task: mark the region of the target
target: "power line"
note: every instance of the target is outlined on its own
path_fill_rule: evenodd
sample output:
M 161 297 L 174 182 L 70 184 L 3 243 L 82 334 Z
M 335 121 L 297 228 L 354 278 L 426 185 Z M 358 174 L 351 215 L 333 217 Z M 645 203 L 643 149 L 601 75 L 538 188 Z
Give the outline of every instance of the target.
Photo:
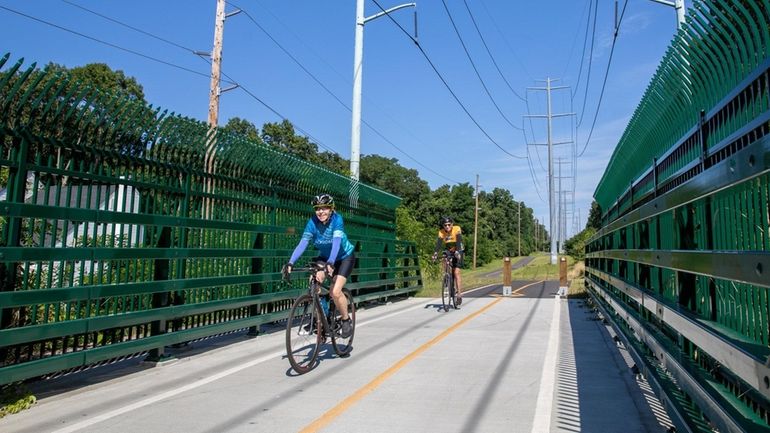
M 589 143 L 595 126 L 602 100 L 612 60 L 614 50 L 618 34 L 628 2 L 628 0 L 626 0 L 623 7 L 617 26 L 615 30 L 606 70 L 596 110 L 590 131 L 584 147 L 578 156 L 581 157 L 584 153 Z
M 499 113 L 511 127 L 523 131 L 523 129 L 512 124 L 512 123 L 504 114 L 491 94 L 479 72 L 469 52 L 449 10 L 445 0 L 442 0 L 442 3 L 451 23 L 453 28 L 470 63 L 483 88 L 490 99 L 492 103 Z
M 467 2 L 467 0 L 463 0 L 472 22 L 492 62 L 501 77 L 513 94 L 521 100 L 524 101 L 526 100 L 521 96 L 514 90 L 501 71 L 485 40 L 483 36 L 472 12 Z M 516 128 L 522 130 L 523 132 L 523 128 Z
M 585 60 L 585 51 L 587 43 L 588 37 L 588 30 L 590 26 L 591 20 L 591 10 L 594 4 L 594 0 L 590 0 L 588 13 L 586 16 L 586 24 L 585 28 L 583 48 L 581 54 L 581 59 L 578 76 L 575 85 L 575 91 L 570 94 L 574 97 L 577 92 L 579 87 L 583 69 L 583 65 Z M 566 75 L 566 68 L 565 73 Z
M 546 202 L 545 201 L 542 197 L 539 190 L 539 184 L 537 180 L 537 176 L 536 176 L 534 167 L 532 163 L 531 157 L 529 155 L 529 148 L 527 148 L 527 152 L 528 158 L 527 158 L 530 175 L 533 181 L 537 195 L 544 204 Z
M 277 16 L 268 9 L 263 7 L 272 18 L 281 25 L 296 39 L 302 44 L 339 77 L 349 85 L 353 84 L 330 64 L 324 57 L 320 55 Z M 378 131 L 367 121 L 363 118 L 361 122 L 397 150 L 422 167 L 442 178 L 456 184 L 460 183 L 441 174 L 418 161 L 393 143 Z M 385 110 L 364 94 L 363 97 L 371 104 L 378 109 L 391 121 L 413 138 L 413 139 L 427 147 L 428 145 L 406 126 L 402 124 Z M 352 109 L 346 107 L 349 111 Z
M 472 115 L 449 85 L 430 58 L 421 46 L 418 41 L 407 32 L 376 0 L 372 0 L 388 17 L 417 47 L 420 52 L 427 61 L 433 70 L 450 93 L 455 100 L 465 113 L 477 127 L 486 137 L 486 138 L 502 151 L 506 154 L 514 158 L 521 159 L 527 158 L 512 154 L 506 150 L 490 136 Z
M 233 3 L 228 1 L 229 4 L 242 10 L 252 23 L 256 26 L 277 46 L 299 67 L 330 95 L 341 105 L 349 111 L 353 110 L 338 97 L 325 85 L 307 68 L 294 56 L 285 48 L 245 10 Z M 456 184 L 460 183 L 443 175 L 423 164 L 408 153 L 399 147 L 386 137 L 379 131 L 366 121 L 362 122 L 373 131 L 377 135 L 404 155 L 422 167 L 434 174 L 444 179 Z
M 64 2 L 115 23 L 179 48 L 195 53 L 195 51 L 179 44 L 160 37 L 117 20 L 89 9 L 73 3 L 69 1 L 63 0 Z M 116 48 L 135 54 L 154 59 L 136 52 L 88 36 L 28 15 L 0 6 L 0 8 L 6 9 L 32 19 L 75 34 L 107 45 Z M 224 82 L 237 86 L 277 116 L 284 120 L 289 120 L 246 88 L 234 80 L 228 75 L 223 72 L 222 74 L 228 79 Z M 333 153 L 338 154 L 338 153 L 304 130 L 298 125 L 294 124 L 295 128 L 310 138 L 323 148 Z M 176 67 L 188 71 L 210 78 L 210 74 L 205 74 L 190 70 L 186 68 L 174 65 L 161 60 L 161 63 Z
M 598 0 L 596 6 L 594 10 L 593 31 L 592 32 L 591 47 L 589 55 L 589 61 L 586 81 L 586 85 L 583 103 L 581 110 L 581 114 L 580 119 L 577 126 L 579 127 L 582 123 L 583 117 L 585 113 L 585 107 L 587 99 L 588 90 L 590 82 L 591 71 L 592 69 L 593 51 L 595 39 L 596 23 L 596 17 L 598 9 Z M 613 48 L 614 46 L 614 38 L 613 40 Z M 576 93 L 577 91 L 577 85 L 576 87 Z
M 338 97 L 310 71 L 295 57 L 285 48 L 268 32 L 244 9 L 228 1 L 227 3 L 240 9 L 249 19 L 254 25 L 258 28 L 301 69 L 309 76 L 341 105 L 349 111 L 352 109 L 347 105 Z
M 207 73 L 204 73 L 171 63 L 167 61 L 150 56 L 115 44 L 108 42 L 99 39 L 79 32 L 56 24 L 15 10 L 1 5 L 0 8 L 7 11 L 44 24 L 76 35 L 93 41 L 107 46 L 145 58 L 165 65 L 208 78 L 211 76 Z M 228 82 L 232 84 L 236 83 Z
M 526 68 L 526 66 L 516 54 L 508 40 L 502 32 L 494 19 L 493 14 L 491 14 L 483 1 L 479 0 L 479 2 L 482 6 L 487 15 L 495 28 L 500 35 L 505 44 L 508 48 L 512 55 L 518 62 L 524 71 L 527 76 L 530 80 L 534 81 L 532 76 L 531 76 Z
M 117 24 L 176 47 L 195 54 L 195 50 L 143 30 L 79 5 L 67 0 L 61 0 L 66 3 Z M 227 2 L 233 6 L 242 10 L 257 27 L 261 30 L 289 57 L 318 84 L 340 103 L 345 108 L 350 112 L 350 108 L 345 104 L 293 56 L 274 38 L 247 12 L 231 2 Z M 388 143 L 419 165 L 427 170 L 448 181 L 459 184 L 456 180 L 448 178 L 426 166 L 401 149 L 381 133 L 368 123 L 363 122 L 379 136 Z M 288 119 L 241 84 L 237 83 L 233 78 L 228 75 L 223 73 L 224 76 L 228 78 L 228 82 L 242 88 L 246 94 L 256 100 L 266 108 L 279 117 L 284 120 Z M 296 129 L 310 138 L 321 147 L 341 157 L 338 152 L 328 146 L 298 125 L 294 124 Z
M 189 51 L 194 54 L 195 50 L 181 45 L 172 41 L 163 38 L 145 31 L 122 22 L 87 8 L 81 5 L 75 3 L 68 0 L 61 0 L 61 1 L 70 5 L 98 16 L 109 21 L 113 22 L 122 26 L 143 34 L 150 37 L 185 50 Z

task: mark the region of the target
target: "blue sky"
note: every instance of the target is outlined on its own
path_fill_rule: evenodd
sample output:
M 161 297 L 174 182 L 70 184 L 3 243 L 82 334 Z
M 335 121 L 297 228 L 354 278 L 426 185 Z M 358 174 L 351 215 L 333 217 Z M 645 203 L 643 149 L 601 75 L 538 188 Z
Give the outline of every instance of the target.
M 527 89 L 545 86 L 545 78 L 558 79 L 555 85 L 569 87 L 552 93 L 552 113 L 576 113 L 553 121 L 553 141 L 575 141 L 578 154 L 585 149 L 577 164 L 575 207 L 582 229 L 597 184 L 616 145 L 677 29 L 674 9 L 646 0 L 628 0 L 597 117 L 592 129 L 612 43 L 616 3 L 598 0 L 593 54 L 589 56 L 592 28 L 583 54 L 589 0 L 418 0 L 418 40 L 429 61 L 395 23 L 386 17 L 367 22 L 364 33 L 363 120 L 375 129 L 362 125 L 361 152 L 395 158 L 405 167 L 416 169 L 432 188 L 455 182 L 474 183 L 478 173 L 482 191 L 500 187 L 510 190 L 516 200 L 523 200 L 542 221 L 548 216 L 546 165 L 546 147 L 525 144 L 546 141 L 545 121 L 524 116 L 546 114 L 545 92 Z M 207 119 L 210 64 L 187 50 L 212 50 L 215 0 L 114 1 L 80 0 L 0 0 L 0 50 L 42 65 L 50 61 L 72 67 L 100 61 L 137 79 L 144 87 L 146 99 L 153 104 L 202 121 Z M 222 71 L 325 148 L 350 157 L 351 112 L 355 0 L 234 0 L 226 6 L 229 13 L 238 7 L 247 12 L 226 19 Z M 222 94 L 220 105 L 220 126 L 232 117 L 242 117 L 261 127 L 262 123 L 281 121 L 280 117 L 240 88 Z M 413 31 L 413 9 L 395 11 L 392 17 L 408 31 Z M 444 5 L 446 5 L 478 72 L 493 99 L 488 96 L 460 42 Z M 179 47 L 130 29 L 73 5 L 80 6 L 174 43 Z M 15 13 L 10 9 L 122 48 L 115 48 Z M 476 30 L 466 5 L 471 13 L 505 81 L 501 77 Z M 569 159 L 569 144 L 556 147 L 553 156 Z M 380 11 L 374 0 L 365 0 L 366 17 Z M 432 63 L 474 120 L 464 111 L 435 72 Z M 385 9 L 401 3 L 377 0 Z M 586 92 L 589 60 L 591 77 Z M 571 125 L 580 122 L 576 136 Z M 565 163 L 562 176 L 571 170 Z M 512 158 L 507 153 L 531 159 Z

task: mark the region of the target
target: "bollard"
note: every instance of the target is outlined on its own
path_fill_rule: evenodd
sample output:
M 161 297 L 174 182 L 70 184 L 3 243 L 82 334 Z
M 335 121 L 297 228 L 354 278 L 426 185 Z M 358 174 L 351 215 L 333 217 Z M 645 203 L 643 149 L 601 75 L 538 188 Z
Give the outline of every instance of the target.
M 503 261 L 503 296 L 509 296 L 512 294 L 511 277 L 511 262 L 509 257 L 505 257 Z
M 559 265 L 559 285 L 558 296 L 567 296 L 567 262 L 566 257 L 561 257 Z

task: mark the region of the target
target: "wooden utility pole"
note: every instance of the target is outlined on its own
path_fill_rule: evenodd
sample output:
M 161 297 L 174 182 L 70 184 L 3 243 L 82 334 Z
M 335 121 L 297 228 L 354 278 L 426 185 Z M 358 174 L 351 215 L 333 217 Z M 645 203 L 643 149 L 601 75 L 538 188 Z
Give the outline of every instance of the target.
M 211 71 L 210 92 L 208 115 L 208 122 L 209 130 L 204 157 L 204 168 L 207 175 L 206 184 L 206 192 L 213 195 L 214 183 L 214 157 L 217 140 L 217 134 L 220 88 L 223 32 L 225 17 L 225 0 L 217 0 L 215 23 L 213 51 L 210 54 L 212 67 Z M 212 218 L 213 203 L 210 198 L 206 198 L 204 206 L 204 218 Z
M 478 198 L 479 180 L 479 176 L 477 173 L 476 178 L 475 200 L 474 219 L 474 238 L 473 265 L 473 269 L 476 269 L 477 259 L 477 239 L 478 217 Z
M 211 74 L 208 120 L 209 127 L 214 128 L 218 125 L 218 118 L 219 104 L 222 49 L 223 33 L 225 17 L 225 0 L 217 0 L 213 50 L 211 54 L 212 65 Z

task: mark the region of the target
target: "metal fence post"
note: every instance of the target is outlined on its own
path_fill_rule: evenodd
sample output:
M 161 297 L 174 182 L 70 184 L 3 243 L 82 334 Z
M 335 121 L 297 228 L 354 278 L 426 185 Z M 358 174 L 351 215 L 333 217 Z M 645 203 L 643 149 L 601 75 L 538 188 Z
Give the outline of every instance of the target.
M 19 140 L 12 140 L 18 144 L 17 168 L 10 167 L 9 171 L 7 200 L 12 203 L 24 203 L 27 178 L 27 161 L 29 144 L 26 138 L 22 136 Z M 6 239 L 0 238 L 0 246 L 15 247 L 21 247 L 21 240 L 22 218 L 9 216 L 6 211 L 6 230 L 7 235 Z M 3 283 L 0 291 L 15 291 L 19 263 L 13 262 L 4 262 L 2 253 L 0 253 L 0 279 Z M 1 308 L 0 313 L 0 329 L 6 329 L 13 325 L 13 308 Z M 0 350 L 0 362 L 5 363 L 8 350 L 3 346 Z
M 169 279 L 170 263 L 170 259 L 155 259 L 154 263 L 153 280 L 157 281 Z M 164 291 L 152 294 L 152 308 L 162 308 L 169 306 L 169 292 Z M 171 244 L 171 228 L 167 226 L 161 228 L 161 232 L 156 247 L 159 248 L 169 248 Z M 148 355 L 144 360 L 148 362 L 158 362 L 167 357 L 164 354 L 164 346 L 160 346 L 150 350 Z M 166 320 L 162 318 L 151 323 L 151 333 L 153 336 L 163 334 L 167 332 Z

